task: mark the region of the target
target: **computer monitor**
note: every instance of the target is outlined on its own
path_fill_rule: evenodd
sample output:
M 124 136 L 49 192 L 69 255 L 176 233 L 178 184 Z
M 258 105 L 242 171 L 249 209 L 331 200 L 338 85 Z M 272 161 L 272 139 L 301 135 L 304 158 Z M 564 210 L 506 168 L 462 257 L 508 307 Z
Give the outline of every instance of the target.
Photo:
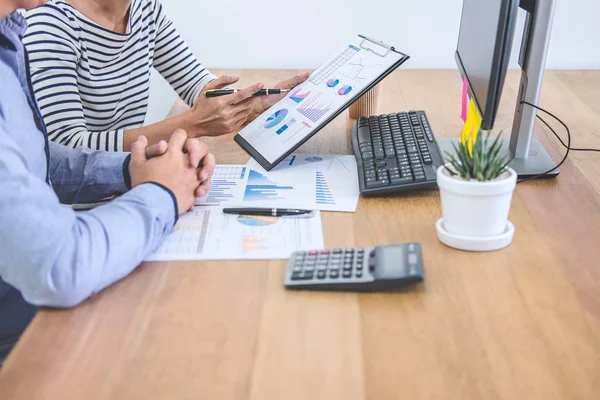
M 556 0 L 464 0 L 457 49 L 455 56 L 460 73 L 468 81 L 469 92 L 482 116 L 482 129 L 493 129 L 508 67 L 519 7 L 523 9 L 526 13 L 519 63 L 522 69 L 513 126 L 510 140 L 503 139 L 503 153 L 513 159 L 511 166 L 521 178 L 536 176 L 552 169 L 557 165 L 533 135 L 536 113 L 534 109 L 521 103 L 525 101 L 534 104 L 538 104 Z M 439 145 L 443 153 L 447 151 L 451 153 L 453 140 L 441 139 Z M 552 177 L 558 174 L 557 168 L 545 177 Z
M 457 50 L 455 56 L 457 64 L 463 78 L 467 79 L 472 97 L 482 117 L 482 129 L 492 129 L 499 103 L 505 78 L 507 71 L 515 28 L 518 9 L 518 0 L 464 0 Z

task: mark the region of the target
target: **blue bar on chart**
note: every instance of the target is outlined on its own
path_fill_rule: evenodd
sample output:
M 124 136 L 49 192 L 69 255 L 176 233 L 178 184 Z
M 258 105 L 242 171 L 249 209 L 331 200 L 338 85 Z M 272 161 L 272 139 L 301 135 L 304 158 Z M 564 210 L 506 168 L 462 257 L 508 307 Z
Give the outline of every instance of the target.
M 268 179 L 266 176 L 250 168 L 248 182 L 244 194 L 244 201 L 252 201 L 273 200 L 282 199 L 283 192 L 289 190 L 293 190 L 294 186 L 281 185 Z
M 246 175 L 246 166 L 239 166 L 219 165 L 215 170 L 212 181 L 211 187 L 205 201 L 204 205 L 219 205 L 235 197 L 234 192 L 237 187 L 242 183 Z
M 318 171 L 316 173 L 316 204 L 336 204 L 333 196 L 322 172 Z
M 276 132 L 277 135 L 280 135 L 292 125 L 296 122 L 296 120 L 292 118 L 284 125 L 279 128 Z

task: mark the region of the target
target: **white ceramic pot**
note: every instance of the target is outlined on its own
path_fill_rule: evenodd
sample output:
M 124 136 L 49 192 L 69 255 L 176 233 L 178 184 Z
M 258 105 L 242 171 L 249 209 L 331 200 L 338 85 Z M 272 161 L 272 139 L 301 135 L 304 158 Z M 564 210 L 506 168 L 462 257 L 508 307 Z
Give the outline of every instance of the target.
M 470 238 L 485 238 L 497 236 L 503 233 L 507 226 L 509 211 L 513 193 L 516 186 L 517 176 L 516 172 L 509 168 L 505 174 L 497 179 L 490 182 L 468 181 L 452 176 L 443 166 L 437 169 L 437 181 L 440 191 L 443 215 L 443 227 L 449 234 Z

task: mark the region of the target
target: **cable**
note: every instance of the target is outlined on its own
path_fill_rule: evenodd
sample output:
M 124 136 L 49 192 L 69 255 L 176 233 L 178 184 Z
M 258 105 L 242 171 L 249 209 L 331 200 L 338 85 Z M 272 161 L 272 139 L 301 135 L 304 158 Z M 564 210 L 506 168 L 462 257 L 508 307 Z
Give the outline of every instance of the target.
M 553 132 L 561 144 L 566 148 L 567 148 L 567 146 L 563 141 L 552 129 L 549 125 L 543 118 L 536 114 L 536 117 Z M 571 151 L 592 152 L 600 152 L 600 149 L 588 148 L 575 148 L 571 147 L 570 149 Z
M 552 127 L 548 124 L 543 121 L 546 125 L 554 134 L 567 149 L 566 153 L 560 162 L 553 168 L 547 171 L 537 175 L 524 179 L 518 181 L 518 183 L 521 183 L 539 178 L 547 175 L 560 167 L 566 160 L 568 156 L 571 149 L 571 136 L 570 131 L 567 125 L 561 120 L 553 114 L 546 110 L 540 107 L 526 101 L 522 101 L 521 104 L 525 104 L 530 106 L 537 110 L 541 111 L 555 119 L 558 122 L 564 127 L 567 133 L 567 142 L 566 146 Z

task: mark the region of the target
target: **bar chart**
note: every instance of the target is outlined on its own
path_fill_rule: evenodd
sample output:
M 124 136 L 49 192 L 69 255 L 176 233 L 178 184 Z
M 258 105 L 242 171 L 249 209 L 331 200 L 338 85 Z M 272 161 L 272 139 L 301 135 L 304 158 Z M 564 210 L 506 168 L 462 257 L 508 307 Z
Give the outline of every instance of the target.
M 331 103 L 327 104 L 321 101 L 322 93 L 320 93 L 307 100 L 303 107 L 297 109 L 298 112 L 303 115 L 311 121 L 315 123 L 331 110 Z
M 252 201 L 276 200 L 285 198 L 284 193 L 295 188 L 293 186 L 285 185 L 281 185 L 269 179 L 264 175 L 250 168 L 248 182 L 244 194 L 244 201 L 254 202 Z

